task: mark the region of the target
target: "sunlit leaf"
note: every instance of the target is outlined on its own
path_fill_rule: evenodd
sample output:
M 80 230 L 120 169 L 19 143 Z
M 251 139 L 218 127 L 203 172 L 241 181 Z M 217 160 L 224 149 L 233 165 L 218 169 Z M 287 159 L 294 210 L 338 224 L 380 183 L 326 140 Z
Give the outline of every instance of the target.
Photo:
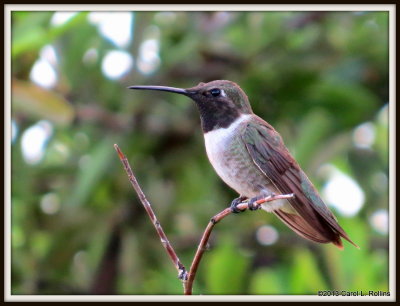
M 205 255 L 206 277 L 206 285 L 208 290 L 208 294 L 240 294 L 244 292 L 245 288 L 245 274 L 249 263 L 249 259 L 241 254 L 230 238 L 229 240 L 221 241 L 221 245 L 214 249 L 212 249 Z
M 265 268 L 263 269 L 258 269 L 254 274 L 251 280 L 250 284 L 250 288 L 249 290 L 250 294 L 271 295 L 283 295 L 289 293 L 287 286 L 283 280 L 282 282 L 282 278 L 285 279 L 285 278 L 282 274 L 286 273 L 280 269 L 275 269 Z
M 69 124 L 73 119 L 75 115 L 75 111 L 72 105 L 64 98 L 60 95 L 52 91 L 44 89 L 32 83 L 27 82 L 14 79 L 12 82 L 12 112 L 19 112 L 37 119 L 47 119 L 56 124 L 65 125 Z
M 14 29 L 12 37 L 12 57 L 14 58 L 25 52 L 30 52 L 37 51 L 42 47 L 50 43 L 66 31 L 80 24 L 84 20 L 86 13 L 82 12 L 76 15 L 62 25 L 53 27 L 49 27 L 48 23 L 51 16 L 48 12 L 40 12 L 37 14 L 31 14 L 24 16 Z M 20 14 L 22 12 L 16 12 L 16 14 Z
M 289 281 L 291 286 L 291 292 L 294 294 L 317 294 L 319 290 L 326 290 L 330 288 L 327 285 L 326 281 L 321 273 L 321 268 L 316 261 L 311 252 L 306 249 L 297 249 L 295 253 L 293 253 L 293 263 L 291 276 Z

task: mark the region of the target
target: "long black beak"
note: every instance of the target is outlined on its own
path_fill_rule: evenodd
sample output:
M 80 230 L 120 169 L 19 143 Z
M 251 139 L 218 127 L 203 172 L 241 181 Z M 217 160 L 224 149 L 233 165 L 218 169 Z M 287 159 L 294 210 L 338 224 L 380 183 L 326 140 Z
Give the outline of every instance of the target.
M 187 96 L 190 95 L 190 92 L 186 91 L 185 89 L 172 87 L 162 86 L 144 86 L 138 85 L 140 86 L 132 86 L 128 87 L 129 89 L 146 90 L 154 90 L 171 92 L 179 94 L 182 94 Z

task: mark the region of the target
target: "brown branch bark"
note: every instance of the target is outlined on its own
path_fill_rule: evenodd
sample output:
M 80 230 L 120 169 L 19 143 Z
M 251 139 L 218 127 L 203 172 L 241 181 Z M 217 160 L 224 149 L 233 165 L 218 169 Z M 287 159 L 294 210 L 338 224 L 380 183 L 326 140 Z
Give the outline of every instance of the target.
M 160 238 L 160 240 L 170 258 L 178 272 L 179 279 L 186 281 L 187 277 L 187 272 L 184 266 L 179 259 L 168 239 L 159 221 L 158 221 L 149 201 L 147 199 L 141 188 L 138 183 L 136 177 L 135 177 L 127 159 L 116 143 L 114 146 L 117 152 L 127 174 L 130 181 L 146 211 L 148 215 Z
M 185 295 L 192 295 L 192 290 L 193 284 L 199 264 L 205 251 L 207 250 L 207 244 L 214 226 L 224 218 L 233 212 L 230 207 L 228 207 L 210 219 L 210 220 L 202 236 L 198 247 L 190 268 L 185 288 Z M 259 206 L 264 203 L 280 199 L 286 199 L 290 198 L 294 196 L 292 193 L 287 195 L 271 195 L 255 202 L 254 204 Z M 245 201 L 237 205 L 237 209 L 244 211 L 248 208 L 248 203 Z
M 183 282 L 184 292 L 185 295 L 191 295 L 194 281 L 198 267 L 206 249 L 207 244 L 214 226 L 225 217 L 232 213 L 230 206 L 213 217 L 208 224 L 202 236 L 193 260 L 189 272 L 185 268 L 179 259 L 155 215 L 148 200 L 146 198 L 135 177 L 127 159 L 116 144 L 114 146 L 124 167 L 129 179 L 154 226 L 160 238 L 161 242 L 178 272 L 178 278 Z M 280 199 L 287 199 L 293 197 L 293 193 L 286 195 L 271 195 L 255 202 L 254 204 L 259 206 L 264 203 Z M 237 205 L 237 209 L 244 211 L 244 210 L 248 209 L 248 205 L 247 200 Z

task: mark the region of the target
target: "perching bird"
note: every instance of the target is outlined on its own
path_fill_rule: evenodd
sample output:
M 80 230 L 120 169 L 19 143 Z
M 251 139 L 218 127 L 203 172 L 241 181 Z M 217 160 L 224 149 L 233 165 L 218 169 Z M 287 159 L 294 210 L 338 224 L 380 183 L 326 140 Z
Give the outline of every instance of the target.
M 187 96 L 195 101 L 200 114 L 206 149 L 209 160 L 217 173 L 225 183 L 238 192 L 240 196 L 231 203 L 232 211 L 237 212 L 236 206 L 245 199 L 249 199 L 249 209 L 256 209 L 254 202 L 269 195 L 276 194 L 294 194 L 294 198 L 277 200 L 260 205 L 263 210 L 273 213 L 295 232 L 304 238 L 320 243 L 332 243 L 342 249 L 342 237 L 358 248 L 340 226 L 333 214 L 321 199 L 316 189 L 286 148 L 279 133 L 268 123 L 253 113 L 248 98 L 244 92 L 236 83 L 225 80 L 217 80 L 207 83 L 201 83 L 194 87 L 186 89 L 162 86 L 131 86 L 130 89 L 156 90 L 171 92 Z

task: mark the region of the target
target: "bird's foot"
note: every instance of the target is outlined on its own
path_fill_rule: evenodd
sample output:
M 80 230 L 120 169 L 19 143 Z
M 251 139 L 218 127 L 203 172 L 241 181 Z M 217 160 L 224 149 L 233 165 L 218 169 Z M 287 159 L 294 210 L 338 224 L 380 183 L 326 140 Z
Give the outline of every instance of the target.
M 232 212 L 235 213 L 239 213 L 244 211 L 245 210 L 241 210 L 236 207 L 245 200 L 247 199 L 247 197 L 241 196 L 237 198 L 232 201 L 230 207 Z
M 262 194 L 260 195 L 259 195 L 250 199 L 248 203 L 248 209 L 252 211 L 257 210 L 261 208 L 261 205 L 257 204 L 253 204 L 259 200 L 266 198 L 266 196 Z M 275 194 L 272 193 L 267 196 L 269 197 L 273 197 Z

